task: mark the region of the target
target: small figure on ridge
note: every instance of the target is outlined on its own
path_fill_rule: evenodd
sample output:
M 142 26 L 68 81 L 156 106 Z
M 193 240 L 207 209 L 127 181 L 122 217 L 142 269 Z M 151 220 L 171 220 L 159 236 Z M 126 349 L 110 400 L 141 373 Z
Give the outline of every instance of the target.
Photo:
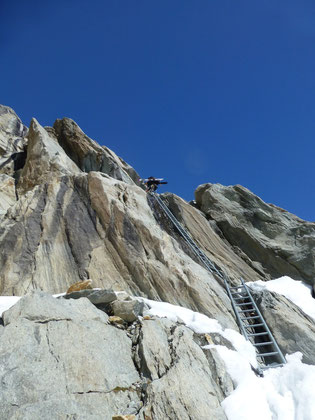
M 146 184 L 146 192 L 155 192 L 157 189 L 158 185 L 163 184 L 167 184 L 167 182 L 162 182 L 163 180 L 163 178 L 156 178 L 152 176 L 148 177 L 150 178 L 144 179 L 139 180 L 142 181 Z

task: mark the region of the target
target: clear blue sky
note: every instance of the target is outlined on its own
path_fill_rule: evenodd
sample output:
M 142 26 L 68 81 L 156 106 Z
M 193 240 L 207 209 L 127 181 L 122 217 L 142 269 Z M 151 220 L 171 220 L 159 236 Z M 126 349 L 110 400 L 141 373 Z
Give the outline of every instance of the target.
M 0 23 L 1 103 L 12 107 L 27 126 L 34 115 L 42 125 L 52 125 L 56 118 L 69 117 L 75 120 L 90 137 L 112 149 L 134 167 L 142 177 L 153 176 L 166 178 L 170 183 L 159 191 L 169 190 L 188 200 L 193 199 L 195 187 L 203 183 L 242 184 L 266 201 L 278 205 L 307 220 L 314 221 L 315 193 L 314 161 L 315 115 L 315 0 L 96 0 L 53 0 L 0 0 Z

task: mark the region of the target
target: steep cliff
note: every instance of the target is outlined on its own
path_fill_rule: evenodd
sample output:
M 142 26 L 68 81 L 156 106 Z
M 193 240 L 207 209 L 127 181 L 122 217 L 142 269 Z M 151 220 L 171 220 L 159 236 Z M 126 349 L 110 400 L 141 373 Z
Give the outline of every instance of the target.
M 28 295 L 4 315 L 4 327 L 0 327 L 0 351 L 2 386 L 2 402 L 6 418 L 51 418 L 46 413 L 54 409 L 57 418 L 108 419 L 119 413 L 141 419 L 226 419 L 220 403 L 233 389 L 233 384 L 218 353 L 200 348 L 207 343 L 204 334 L 195 334 L 181 322 L 155 318 L 142 319 L 143 311 L 117 325 L 110 322 L 108 316 L 121 314 L 117 308 L 132 306 L 132 295 L 184 306 L 218 321 L 222 327 L 238 331 L 232 307 L 221 280 L 203 267 L 174 227 L 154 204 L 139 184 L 137 172 L 113 152 L 88 137 L 75 122 L 67 118 L 56 121 L 52 127 L 43 127 L 33 118 L 28 130 L 10 108 L 0 106 L 0 295 Z M 285 275 L 313 284 L 315 277 L 315 224 L 306 222 L 275 206 L 267 204 L 243 187 L 205 184 L 196 189 L 196 202 L 193 206 L 171 193 L 162 194 L 162 198 L 172 212 L 217 267 L 226 273 L 235 285 L 242 276 L 246 281 L 267 280 Z M 269 311 L 271 327 L 277 336 L 284 352 L 303 351 L 305 363 L 315 364 L 312 345 L 315 341 L 314 321 L 284 298 L 264 295 L 257 297 L 263 311 L 272 306 L 278 322 L 272 323 L 273 312 Z M 39 291 L 51 294 L 65 292 L 73 283 L 91 278 L 94 288 L 126 292 L 124 303 L 92 301 L 96 307 L 85 298 L 77 300 L 57 300 Z M 234 347 L 218 334 L 216 344 Z M 21 386 L 16 388 L 12 385 L 19 382 Z

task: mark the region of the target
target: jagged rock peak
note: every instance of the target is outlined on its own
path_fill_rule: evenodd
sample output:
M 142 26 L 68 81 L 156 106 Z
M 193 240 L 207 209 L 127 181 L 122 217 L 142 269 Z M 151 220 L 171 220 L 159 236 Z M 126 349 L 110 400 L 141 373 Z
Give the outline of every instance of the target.
M 15 151 L 16 152 L 20 151 L 22 147 L 20 143 L 20 139 L 24 137 L 27 133 L 27 127 L 23 125 L 23 124 L 12 108 L 6 106 L 0 105 L 0 156 L 6 153 Z
M 83 172 L 97 171 L 105 173 L 112 177 L 130 184 L 134 182 L 138 183 L 139 176 L 133 168 L 127 164 L 108 148 L 102 147 L 96 142 L 88 137 L 74 121 L 68 118 L 56 119 L 53 127 L 60 144 L 68 155 L 78 166 Z

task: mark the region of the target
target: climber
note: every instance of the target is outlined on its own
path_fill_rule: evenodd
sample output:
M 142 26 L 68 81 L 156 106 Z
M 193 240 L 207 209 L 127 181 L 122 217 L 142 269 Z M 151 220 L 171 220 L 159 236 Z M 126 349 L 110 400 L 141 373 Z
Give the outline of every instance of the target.
M 146 192 L 155 192 L 157 189 L 158 185 L 163 184 L 167 184 L 167 182 L 162 182 L 163 180 L 163 178 L 156 178 L 152 176 L 149 177 L 149 178 L 142 180 L 146 185 Z

